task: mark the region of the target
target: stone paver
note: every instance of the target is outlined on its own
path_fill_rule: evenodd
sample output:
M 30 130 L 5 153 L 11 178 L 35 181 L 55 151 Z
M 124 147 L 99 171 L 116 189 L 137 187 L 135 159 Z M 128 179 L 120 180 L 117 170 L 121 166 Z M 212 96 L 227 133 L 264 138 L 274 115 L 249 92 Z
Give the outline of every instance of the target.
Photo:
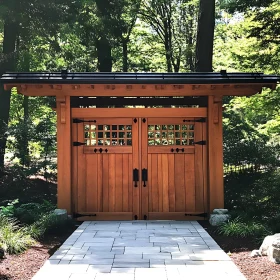
M 139 280 L 145 279 L 172 280 L 194 279 L 223 280 L 242 280 L 246 279 L 241 273 L 228 256 L 202 227 L 195 221 L 139 221 L 127 222 L 84 222 L 49 259 L 33 278 L 33 280 L 76 280 L 119 280 Z

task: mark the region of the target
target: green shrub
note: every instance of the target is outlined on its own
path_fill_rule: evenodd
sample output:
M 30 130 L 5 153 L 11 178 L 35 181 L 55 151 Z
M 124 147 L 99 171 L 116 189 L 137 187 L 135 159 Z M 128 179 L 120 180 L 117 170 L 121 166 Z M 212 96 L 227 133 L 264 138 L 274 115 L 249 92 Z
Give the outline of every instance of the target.
M 52 212 L 46 214 L 41 216 L 40 219 L 33 224 L 28 227 L 28 230 L 31 236 L 36 239 L 39 239 L 45 235 L 43 234 L 57 234 L 61 232 L 65 232 L 65 229 L 69 227 L 73 227 L 74 225 L 74 221 L 72 220 L 63 220 Z
M 265 227 L 265 226 L 260 223 L 253 221 L 254 220 L 244 222 L 241 217 L 238 217 L 234 219 L 226 223 L 225 223 L 218 227 L 218 232 L 223 235 L 227 236 L 240 237 L 256 237 L 268 235 L 270 233 Z
M 232 173 L 225 176 L 225 208 L 230 210 L 232 218 L 239 216 L 242 218 L 242 221 L 257 221 L 266 226 L 271 231 L 275 233 L 280 231 L 280 217 L 279 212 L 280 190 L 280 169 L 276 170 L 270 171 L 264 173 L 258 172 Z
M 16 209 L 16 206 L 15 205 L 19 203 L 19 200 L 17 199 L 7 204 L 7 206 L 0 206 L 0 215 L 2 215 L 8 217 L 14 217 Z
M 42 204 L 38 203 L 31 203 L 23 204 L 19 207 L 15 209 L 15 213 L 14 214 L 17 219 L 22 223 L 27 224 L 31 224 L 37 221 L 41 218 L 41 216 L 46 214 L 54 210 L 55 206 L 49 202 L 45 200 Z
M 4 249 L 4 251 L 10 254 L 16 254 L 24 252 L 25 250 L 35 242 L 34 240 L 29 233 L 27 228 L 23 227 L 20 227 L 18 222 L 16 219 L 7 217 L 0 215 L 0 247 Z

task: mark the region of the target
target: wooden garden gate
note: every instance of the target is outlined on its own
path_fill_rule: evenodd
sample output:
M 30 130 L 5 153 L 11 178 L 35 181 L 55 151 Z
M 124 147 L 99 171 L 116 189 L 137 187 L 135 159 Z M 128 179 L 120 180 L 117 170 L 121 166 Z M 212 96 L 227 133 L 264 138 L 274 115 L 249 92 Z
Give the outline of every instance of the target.
M 17 92 L 27 96 L 56 96 L 55 110 L 57 114 L 57 169 L 58 173 L 57 186 L 58 208 L 66 209 L 68 214 L 82 220 L 97 220 L 170 219 L 180 220 L 187 219 L 202 219 L 216 208 L 224 208 L 223 145 L 222 113 L 224 96 L 250 96 L 261 92 L 263 88 L 275 89 L 279 81 L 279 76 L 256 73 L 228 73 L 224 69 L 219 73 L 97 73 L 93 72 L 79 73 L 63 70 L 59 72 L 23 73 L 5 73 L 0 80 L 7 92 L 16 87 Z
M 121 109 L 124 114 L 113 117 L 103 117 L 104 109 L 94 109 L 100 112 L 102 117 L 82 118 L 74 118 L 72 126 L 73 143 L 72 154 L 74 209 L 77 217 L 81 220 L 94 220 L 173 219 L 183 220 L 188 219 L 203 219 L 207 212 L 206 185 L 206 152 L 206 117 L 174 117 L 174 110 L 166 109 L 164 116 L 159 116 L 154 108 L 154 116 L 146 117 L 125 117 L 125 112 L 132 109 Z M 145 109 L 141 109 L 142 114 Z M 187 113 L 188 109 L 184 109 Z

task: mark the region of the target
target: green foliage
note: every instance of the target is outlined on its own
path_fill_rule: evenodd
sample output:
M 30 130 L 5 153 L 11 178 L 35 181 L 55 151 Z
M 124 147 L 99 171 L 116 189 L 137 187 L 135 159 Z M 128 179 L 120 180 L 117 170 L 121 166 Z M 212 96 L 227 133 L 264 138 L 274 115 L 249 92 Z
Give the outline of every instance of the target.
M 10 217 L 14 217 L 15 215 L 16 208 L 15 205 L 19 203 L 19 200 L 17 199 L 7 204 L 7 206 L 0 206 L 0 216 Z
M 70 220 L 63 220 L 52 212 L 50 212 L 45 214 L 41 215 L 40 219 L 33 224 L 29 226 L 29 231 L 32 236 L 37 239 L 41 238 L 42 237 L 46 234 L 58 234 L 66 231 L 64 230 L 69 227 L 73 227 L 73 225 L 74 221 Z
M 268 235 L 270 233 L 266 230 L 265 226 L 258 222 L 253 221 L 253 220 L 244 222 L 240 217 L 238 217 L 230 221 L 219 226 L 218 231 L 221 234 L 226 236 L 239 237 L 243 237 L 241 238 L 248 237 L 255 237 Z
M 31 225 L 30 224 L 34 223 L 39 220 L 42 216 L 54 210 L 55 206 L 49 202 L 45 200 L 44 200 L 42 204 L 38 203 L 31 203 L 23 204 L 16 208 L 14 212 L 14 216 L 22 223 Z
M 255 217 L 259 220 L 265 222 L 274 217 L 277 217 L 279 212 L 280 190 L 280 170 L 270 171 L 262 173 L 260 172 L 256 173 L 252 172 L 235 174 L 235 173 L 230 174 L 225 177 L 225 205 L 227 209 L 238 211 L 239 213 L 243 213 L 250 217 Z
M 57 187 L 55 183 L 49 182 L 45 180 L 34 178 L 29 177 L 30 173 L 35 173 L 32 170 L 23 168 L 17 165 L 12 165 L 14 166 L 7 167 L 3 170 L 3 174 L 0 178 L 0 205 L 5 206 L 9 203 L 19 198 L 21 204 L 24 204 L 32 202 L 43 203 L 44 200 L 49 200 L 52 204 L 56 205 L 57 201 Z
M 0 247 L 6 252 L 10 254 L 18 254 L 24 252 L 27 248 L 33 244 L 34 244 L 34 240 L 29 233 L 27 228 L 23 227 L 20 227 L 17 220 L 13 218 L 10 218 L 0 215 Z

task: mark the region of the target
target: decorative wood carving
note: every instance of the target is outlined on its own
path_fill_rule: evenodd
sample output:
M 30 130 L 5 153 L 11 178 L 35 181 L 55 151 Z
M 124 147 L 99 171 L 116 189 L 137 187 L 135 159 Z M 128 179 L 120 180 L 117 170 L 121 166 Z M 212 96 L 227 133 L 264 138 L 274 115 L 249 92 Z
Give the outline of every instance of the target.
M 166 89 L 166 85 L 155 85 L 155 89 L 158 90 L 165 90 Z

